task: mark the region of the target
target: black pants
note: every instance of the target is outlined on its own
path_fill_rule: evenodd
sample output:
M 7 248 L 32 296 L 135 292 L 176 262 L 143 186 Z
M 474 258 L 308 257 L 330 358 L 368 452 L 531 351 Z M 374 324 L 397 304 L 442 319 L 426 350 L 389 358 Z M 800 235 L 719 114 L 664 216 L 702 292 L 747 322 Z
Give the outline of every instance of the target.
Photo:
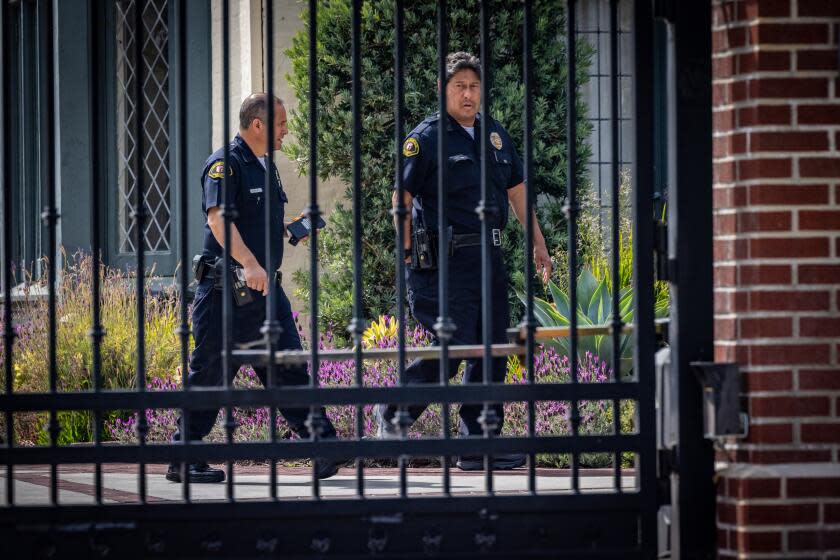
M 213 278 L 205 278 L 198 287 L 193 305 L 193 330 L 195 346 L 190 359 L 189 386 L 222 386 L 223 376 L 221 353 L 223 348 L 222 331 L 223 326 L 222 311 L 223 301 L 221 289 L 215 287 Z M 239 343 L 257 340 L 264 336 L 259 332 L 265 319 L 265 298 L 259 293 L 252 291 L 255 300 L 250 304 L 240 307 L 234 306 L 234 342 Z M 288 299 L 280 286 L 276 284 L 271 288 L 276 290 L 276 317 L 282 328 L 278 343 L 278 349 L 302 349 L 301 343 Z M 218 409 L 190 410 L 188 436 L 190 440 L 200 440 L 210 432 L 218 415 Z M 280 385 L 306 385 L 311 380 L 304 365 L 275 367 L 275 384 Z M 310 408 L 285 408 L 278 409 L 291 428 L 303 438 L 308 438 L 310 434 L 305 424 Z M 322 438 L 334 438 L 337 434 L 328 419 Z M 267 386 L 266 369 L 262 367 L 253 367 L 263 385 Z M 178 419 L 178 429 L 173 436 L 173 442 L 181 439 L 181 418 Z M 238 366 L 234 366 L 227 374 L 230 381 L 235 376 Z
M 481 250 L 478 246 L 459 249 L 450 260 L 449 306 L 450 316 L 456 327 L 450 345 L 482 344 L 483 338 L 481 293 L 482 288 L 481 267 Z M 438 275 L 436 271 L 407 271 L 407 279 L 409 304 L 414 319 L 434 335 L 434 326 L 439 315 Z M 508 278 L 500 250 L 496 249 L 492 253 L 492 299 L 493 305 L 491 321 L 492 343 L 502 343 L 506 341 L 506 331 L 511 320 L 507 298 Z M 440 361 L 416 359 L 405 369 L 407 384 L 437 383 L 440 379 Z M 478 419 L 483 409 L 483 403 L 461 405 L 459 412 L 460 421 L 459 430 L 462 435 L 484 435 Z M 463 379 L 464 384 L 483 382 L 483 359 L 468 359 L 466 363 Z M 491 378 L 494 382 L 503 382 L 506 374 L 507 358 L 493 358 Z M 380 411 L 385 421 L 391 421 L 397 410 L 396 404 L 380 405 Z M 500 434 L 504 418 L 504 409 L 501 403 L 492 404 L 499 420 L 498 427 L 493 431 L 496 435 Z M 423 413 L 428 404 L 409 405 L 408 410 L 413 422 Z M 461 359 L 449 359 L 448 376 L 452 379 L 457 373 Z

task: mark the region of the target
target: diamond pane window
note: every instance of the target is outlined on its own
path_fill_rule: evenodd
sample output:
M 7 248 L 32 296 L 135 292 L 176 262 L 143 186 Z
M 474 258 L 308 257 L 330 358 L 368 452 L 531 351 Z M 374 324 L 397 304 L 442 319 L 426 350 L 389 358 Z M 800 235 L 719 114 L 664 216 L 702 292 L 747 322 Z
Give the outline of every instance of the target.
M 142 49 L 143 81 L 141 89 L 142 103 L 142 129 L 144 150 L 140 160 L 145 204 L 149 216 L 144 231 L 145 249 L 151 252 L 168 252 L 170 248 L 171 202 L 170 187 L 169 150 L 170 145 L 169 114 L 168 0 L 148 0 L 144 5 L 142 17 Z M 116 104 L 118 215 L 119 254 L 135 252 L 136 231 L 132 213 L 136 200 L 137 176 L 137 134 L 135 118 L 137 109 L 136 90 L 137 76 L 134 53 L 136 37 L 134 32 L 135 0 L 121 0 L 116 3 Z

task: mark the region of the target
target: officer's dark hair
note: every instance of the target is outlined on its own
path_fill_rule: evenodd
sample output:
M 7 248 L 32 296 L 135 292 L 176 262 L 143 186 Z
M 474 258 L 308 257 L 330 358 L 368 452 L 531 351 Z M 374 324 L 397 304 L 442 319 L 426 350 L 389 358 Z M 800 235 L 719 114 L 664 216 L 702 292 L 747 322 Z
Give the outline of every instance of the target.
M 480 59 L 468 52 L 460 51 L 447 54 L 446 65 L 446 80 L 447 84 L 456 73 L 465 69 L 474 71 L 481 81 L 481 66 Z
M 240 129 L 245 130 L 249 128 L 254 119 L 259 119 L 266 123 L 268 110 L 267 103 L 268 93 L 259 92 L 248 96 L 242 103 L 239 114 Z M 275 96 L 275 103 L 283 106 L 283 101 L 279 98 Z

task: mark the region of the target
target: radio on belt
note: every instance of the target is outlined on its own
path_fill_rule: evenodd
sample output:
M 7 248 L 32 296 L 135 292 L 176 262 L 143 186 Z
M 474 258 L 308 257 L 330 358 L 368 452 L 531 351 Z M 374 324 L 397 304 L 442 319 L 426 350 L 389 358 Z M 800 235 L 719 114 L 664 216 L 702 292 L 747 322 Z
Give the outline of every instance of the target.
M 311 233 L 311 222 L 309 218 L 303 215 L 298 217 L 287 226 L 287 230 L 289 233 L 289 244 L 294 246 L 298 244 L 299 241 L 308 237 Z M 319 216 L 316 225 L 317 229 L 322 229 L 327 223 Z
M 244 274 L 244 270 L 240 267 L 235 266 L 231 269 L 233 280 L 233 288 L 234 300 L 237 306 L 242 306 L 253 302 L 253 298 L 247 285 Z

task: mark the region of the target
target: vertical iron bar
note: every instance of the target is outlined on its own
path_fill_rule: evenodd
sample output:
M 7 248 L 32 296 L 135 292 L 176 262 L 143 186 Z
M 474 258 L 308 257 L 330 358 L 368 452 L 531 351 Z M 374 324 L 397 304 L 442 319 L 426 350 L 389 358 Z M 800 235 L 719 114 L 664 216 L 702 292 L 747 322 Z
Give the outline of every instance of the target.
M 481 221 L 482 291 L 482 335 L 483 343 L 482 384 L 486 386 L 490 384 L 493 364 L 491 347 L 493 328 L 491 266 L 490 226 L 489 221 L 494 213 L 490 206 L 488 186 L 488 162 L 489 137 L 491 125 L 490 116 L 490 65 L 491 50 L 489 45 L 490 11 L 488 4 L 490 0 L 480 0 L 480 54 L 482 71 L 481 88 L 481 104 L 480 173 L 481 202 L 476 210 Z M 488 439 L 492 437 L 495 422 L 491 418 L 491 410 L 489 401 L 484 401 L 480 419 L 483 430 L 483 437 Z M 493 494 L 492 455 L 484 454 L 485 488 L 487 494 Z M 441 166 L 447 160 L 441 158 Z
M 100 229 L 102 190 L 101 182 L 102 178 L 101 169 L 97 158 L 90 159 L 91 187 L 91 263 L 92 325 L 89 334 L 92 345 L 92 372 L 94 393 L 102 390 L 101 368 L 101 344 L 105 333 L 101 322 L 100 281 L 101 237 Z M 92 3 L 87 6 L 90 11 L 88 23 L 89 43 L 89 72 L 90 102 L 89 106 L 90 122 L 91 153 L 98 153 L 100 142 L 100 113 L 102 80 L 99 67 L 100 33 L 97 5 Z M 97 456 L 95 467 L 95 500 L 97 505 L 102 505 L 102 464 Z M 98 451 L 101 448 L 102 410 L 97 408 L 94 412 L 94 444 Z
M 238 214 L 228 186 L 230 174 L 230 83 L 230 28 L 231 24 L 229 0 L 222 0 L 222 90 L 223 112 L 223 137 L 224 145 L 222 186 L 224 203 L 222 211 L 224 221 L 223 282 L 223 386 L 226 391 L 230 391 L 234 364 L 232 355 L 234 330 L 233 314 L 234 314 L 231 271 L 231 227 Z M 233 461 L 229 458 L 226 462 L 226 500 L 232 503 L 235 499 L 233 481 Z M 231 407 L 228 403 L 225 407 L 225 422 L 226 442 L 228 446 L 232 445 L 235 424 Z
M 618 0 L 610 0 L 610 54 L 611 58 L 610 79 L 611 106 L 612 198 L 612 228 L 611 235 L 612 257 L 612 321 L 612 348 L 613 380 L 617 383 L 621 382 L 621 365 L 620 342 L 623 325 L 619 307 L 620 225 L 620 199 L 619 195 L 620 183 L 619 121 L 618 36 Z M 614 451 L 614 487 L 616 492 L 621 492 L 621 451 Z M 619 435 L 621 430 L 620 423 L 620 399 L 613 399 L 614 434 Z
M 190 330 L 188 320 L 187 291 L 191 269 L 189 265 L 191 261 L 188 254 L 188 207 L 187 116 L 187 40 L 186 36 L 187 24 L 187 0 L 179 0 L 177 17 L 178 53 L 178 124 L 177 128 L 178 150 L 179 247 L 179 260 L 181 264 L 179 289 L 180 293 L 180 323 L 176 332 L 180 339 L 180 355 L 182 391 L 189 391 L 189 344 Z M 182 435 L 181 444 L 185 446 L 189 445 L 188 429 L 189 423 L 189 410 L 185 406 L 181 410 L 182 423 L 180 430 Z M 186 471 L 182 475 L 182 497 L 185 502 L 190 503 L 190 479 Z
M 533 144 L 532 140 L 533 126 L 532 65 L 533 0 L 525 0 L 523 22 L 523 72 L 525 109 L 524 116 L 524 158 L 526 198 L 525 245 L 525 267 L 524 272 L 526 291 L 526 312 L 524 320 L 526 331 L 526 366 L 529 384 L 535 384 L 534 359 L 534 337 L 536 322 L 534 314 L 533 263 L 533 242 L 535 185 L 531 182 L 533 162 Z M 536 493 L 536 454 L 530 453 L 528 460 L 528 489 L 532 494 Z M 533 400 L 528 400 L 528 437 L 535 438 L 535 408 Z
M 136 252 L 137 342 L 136 381 L 138 396 L 137 429 L 140 447 L 145 446 L 148 427 L 142 394 L 146 392 L 145 363 L 145 225 L 147 216 L 144 191 L 145 151 L 143 115 L 144 82 L 145 78 L 143 52 L 143 15 L 145 8 L 145 0 L 135 0 L 134 22 L 135 104 L 135 130 L 136 134 L 135 145 L 135 199 L 134 220 L 136 243 Z M 140 503 L 146 503 L 146 470 L 145 461 L 141 453 L 139 464 L 139 475 L 138 479 Z
M 447 0 L 439 0 L 437 17 L 438 47 L 439 113 L 438 142 L 438 202 L 439 220 L 438 224 L 439 286 L 439 316 L 434 327 L 440 346 L 440 384 L 444 386 L 449 385 L 449 368 L 448 347 L 455 327 L 449 315 L 449 285 L 448 240 L 447 230 L 448 222 L 446 207 L 447 153 L 447 125 L 450 118 L 447 112 L 446 101 L 446 62 L 448 47 Z M 442 457 L 444 483 L 443 488 L 445 495 L 449 496 L 451 492 L 449 457 Z M 450 422 L 449 405 L 444 403 L 442 408 L 443 439 L 450 439 Z
M 310 80 L 309 85 L 309 144 L 310 152 L 309 169 L 310 203 L 307 209 L 307 215 L 311 224 L 316 224 L 320 213 L 317 202 L 317 189 L 318 185 L 317 168 L 317 98 L 318 85 L 317 72 L 317 0 L 309 0 L 309 51 L 308 68 Z M 311 299 L 310 303 L 311 341 L 311 375 L 310 384 L 313 389 L 318 386 L 319 365 L 318 344 L 318 271 L 318 242 L 317 227 L 311 227 L 310 267 L 310 289 Z M 310 436 L 315 442 L 320 437 L 323 421 L 318 405 L 311 405 L 310 410 Z M 312 459 L 313 498 L 320 499 L 320 486 L 317 474 L 317 460 Z
M 269 356 L 273 356 L 282 330 L 277 319 L 276 305 L 280 284 L 276 282 L 275 258 L 276 248 L 273 242 L 278 224 L 273 221 L 274 199 L 272 178 L 274 166 L 273 154 L 274 150 L 275 126 L 274 75 L 273 8 L 274 2 L 268 0 L 265 4 L 265 41 L 266 49 L 265 58 L 266 64 L 265 68 L 267 100 L 267 142 L 265 158 L 265 183 L 264 190 L 266 199 L 265 206 L 266 266 L 268 275 L 269 289 L 265 299 L 266 307 L 264 324 L 261 331 L 266 336 L 266 346 Z M 270 498 L 277 500 L 277 484 L 276 459 L 272 456 L 270 460 Z M 271 402 L 269 407 L 270 437 L 272 443 L 276 442 L 277 407 Z M 275 386 L 276 365 L 274 360 L 268 359 L 266 366 L 267 384 L 270 389 Z M 281 203 L 278 196 L 277 203 Z
M 571 383 L 576 385 L 578 372 L 577 353 L 577 284 L 576 280 L 577 260 L 577 220 L 579 209 L 577 198 L 577 116 L 576 105 L 577 101 L 576 90 L 576 35 L 575 0 L 567 0 L 567 91 L 567 195 L 566 214 L 568 225 L 569 296 L 570 306 L 570 354 L 569 358 Z M 577 399 L 571 399 L 571 410 L 572 437 L 578 437 L 580 418 Z M 572 488 L 575 493 L 579 492 L 579 458 L 577 452 L 572 452 Z
M 0 2 L 0 33 L 2 37 L 2 102 L 2 165 L 3 195 L 3 260 L 2 267 L 3 301 L 3 330 L 5 395 L 11 396 L 13 389 L 13 345 L 16 335 L 12 322 L 12 233 L 12 198 L 11 149 L 12 143 L 11 96 L 11 67 L 12 49 L 10 11 L 9 2 Z M 9 506 L 14 506 L 14 466 L 11 452 L 6 467 L 6 501 Z M 14 445 L 13 414 L 8 408 L 5 412 L 6 435 L 6 444 L 11 451 Z
M 634 96 L 636 123 L 632 205 L 633 236 L 634 322 L 634 359 L 633 368 L 639 383 L 639 398 L 637 405 L 638 430 L 642 437 L 642 447 L 638 454 L 637 473 L 637 487 L 641 489 L 642 506 L 640 528 L 640 539 L 643 557 L 655 557 L 657 548 L 657 501 L 655 417 L 653 404 L 655 395 L 654 358 L 655 338 L 653 304 L 653 230 L 651 216 L 653 205 L 653 67 L 653 25 L 652 2 L 635 1 L 634 6 Z M 698 25 L 698 34 L 702 34 L 705 27 Z M 711 166 L 711 156 L 709 150 L 707 164 Z M 705 30 L 711 24 L 707 20 Z M 708 17 L 711 12 L 707 3 Z M 704 535 L 702 531 L 694 534 Z
M 404 303 L 405 291 L 405 239 L 404 224 L 408 212 L 405 206 L 403 181 L 404 163 L 404 155 L 401 148 L 404 132 L 403 122 L 404 88 L 404 5 L 402 0 L 396 0 L 395 11 L 395 145 L 396 160 L 395 181 L 397 196 L 397 206 L 395 210 L 397 219 L 395 256 L 396 268 L 398 347 L 398 385 L 402 388 L 405 384 L 405 309 Z M 399 456 L 399 472 L 400 497 L 408 497 L 407 463 L 405 457 Z M 406 439 L 409 426 L 410 418 L 406 406 L 400 405 L 397 411 L 397 417 L 401 437 Z
M 54 122 L 55 111 L 54 106 L 54 46 L 53 39 L 54 17 L 52 0 L 41 0 L 37 5 L 38 44 L 42 51 L 39 57 L 39 75 L 43 76 L 44 81 L 40 89 L 43 111 L 40 126 L 43 136 L 40 140 L 40 166 L 43 174 L 47 196 L 47 204 L 43 209 L 41 217 L 48 230 L 48 357 L 50 394 L 55 394 L 57 390 L 57 356 L 56 352 L 57 334 L 56 311 L 57 300 L 56 295 L 57 269 L 57 230 L 58 213 L 56 205 Z M 56 410 L 53 405 L 49 411 L 50 446 L 56 448 L 60 430 Z M 56 460 L 51 459 L 50 500 L 53 505 L 58 505 L 58 476 Z
M 711 0 L 682 3 L 672 12 L 668 52 L 668 154 L 667 241 L 668 261 L 673 266 L 669 288 L 670 309 L 669 336 L 671 377 L 676 380 L 677 434 L 680 468 L 671 475 L 672 527 L 671 549 L 682 558 L 700 558 L 714 556 L 716 527 L 715 520 L 714 448 L 711 440 L 704 438 L 703 397 L 689 365 L 694 361 L 708 361 L 714 359 L 712 207 L 713 159 L 712 130 L 712 39 L 707 31 L 711 25 Z M 640 335 L 638 374 L 642 398 L 652 398 L 653 346 L 648 338 L 643 345 Z M 653 303 L 652 279 L 638 278 L 640 290 L 636 313 L 646 313 L 637 320 L 645 335 L 649 335 Z M 653 192 L 645 191 L 640 197 L 636 224 L 651 226 Z M 650 246 L 646 244 L 653 228 L 647 227 L 639 241 L 637 260 L 650 271 Z M 652 429 L 652 414 L 647 407 L 639 407 L 639 431 L 643 434 Z M 645 449 L 641 454 L 643 485 L 649 475 L 652 461 L 644 462 L 650 438 L 644 438 Z M 684 76 L 692 75 L 691 88 L 683 87 Z M 649 179 L 639 185 L 647 187 L 653 182 Z M 660 50 L 654 39 L 653 53 Z
M 361 0 L 353 0 L 351 19 L 351 40 L 352 62 L 351 76 L 352 84 L 352 130 L 353 236 L 353 317 L 348 329 L 354 341 L 355 349 L 355 381 L 358 388 L 363 386 L 362 338 L 364 327 L 362 292 L 362 246 L 361 242 L 362 230 L 361 153 L 361 58 Z M 357 482 L 357 497 L 364 498 L 364 458 L 360 456 L 356 458 Z M 364 426 L 363 409 L 360 403 L 355 406 L 356 418 L 356 436 L 360 440 L 364 434 Z
M 397 315 L 398 335 L 398 383 L 401 387 L 405 385 L 405 274 L 405 242 L 404 227 L 408 210 L 405 205 L 403 180 L 404 164 L 404 156 L 401 148 L 404 134 L 403 122 L 404 118 L 404 5 L 403 0 L 396 0 L 395 11 L 395 143 L 396 162 L 395 181 L 397 197 L 397 204 L 395 212 L 397 218 L 395 259 L 396 263 Z M 408 489 L 407 476 L 407 466 L 401 456 L 400 461 L 400 497 L 406 497 Z M 407 425 L 403 428 L 410 420 L 405 405 L 400 405 L 397 412 L 403 438 L 407 435 Z

